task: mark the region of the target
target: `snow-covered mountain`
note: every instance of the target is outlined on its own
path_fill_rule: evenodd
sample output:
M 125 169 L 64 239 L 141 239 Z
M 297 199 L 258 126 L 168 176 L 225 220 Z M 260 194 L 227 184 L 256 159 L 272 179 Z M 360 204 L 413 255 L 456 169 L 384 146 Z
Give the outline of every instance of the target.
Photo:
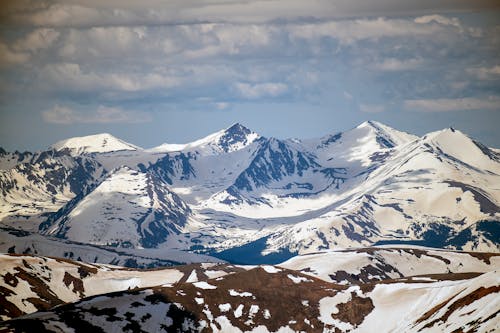
M 15 159 L 9 156 L 12 165 L 11 169 L 0 170 L 0 186 L 1 190 L 0 203 L 0 217 L 2 225 L 6 225 L 27 230 L 37 230 L 39 223 L 44 221 L 48 216 L 56 211 L 70 200 L 100 179 L 105 172 L 102 166 L 94 159 L 84 156 L 72 156 L 64 151 L 49 150 L 44 152 L 32 153 L 25 153 Z
M 127 167 L 122 167 L 114 171 L 92 191 L 86 195 L 67 212 L 43 228 L 46 234 L 86 243 L 122 247 L 154 247 L 161 243 L 165 242 L 170 234 L 178 234 L 186 223 L 191 212 L 188 206 L 160 180 L 150 173 L 133 170 Z
M 241 266 L 207 263 L 149 271 L 123 269 L 119 267 L 26 255 L 0 255 L 0 319 L 16 318 L 0 323 L 0 329 L 5 332 L 119 331 L 226 332 L 380 332 L 452 332 L 457 331 L 492 332 L 498 329 L 498 318 L 500 283 L 498 272 L 500 263 L 498 254 L 453 252 L 429 250 L 424 248 L 360 248 L 352 250 L 332 251 L 297 257 L 280 265 Z
M 196 151 L 203 155 L 218 154 L 222 152 L 227 153 L 236 151 L 244 148 L 260 137 L 261 136 L 238 123 L 236 123 L 226 129 L 222 130 L 190 143 L 184 144 L 172 144 L 166 143 L 147 150 L 153 152 L 163 152 L 186 151 Z
M 100 134 L 86 136 L 70 138 L 65 140 L 60 141 L 52 145 L 51 148 L 58 151 L 65 150 L 69 150 L 74 155 L 97 153 L 103 153 L 119 151 L 132 151 L 141 150 L 141 148 L 126 142 L 107 133 Z
M 12 154 L 2 151 L 0 161 L 5 169 L 0 171 L 2 190 L 0 212 L 1 224 L 20 229 L 36 231 L 77 242 L 126 248 L 155 248 L 199 252 L 242 263 L 278 262 L 291 256 L 328 249 L 402 243 L 470 250 L 499 251 L 500 208 L 500 154 L 455 129 L 446 129 L 419 137 L 393 129 L 377 122 L 369 121 L 347 131 L 309 140 L 266 138 L 238 124 L 191 143 L 161 146 L 144 150 L 105 134 L 65 140 L 52 146 L 58 150 L 36 153 Z

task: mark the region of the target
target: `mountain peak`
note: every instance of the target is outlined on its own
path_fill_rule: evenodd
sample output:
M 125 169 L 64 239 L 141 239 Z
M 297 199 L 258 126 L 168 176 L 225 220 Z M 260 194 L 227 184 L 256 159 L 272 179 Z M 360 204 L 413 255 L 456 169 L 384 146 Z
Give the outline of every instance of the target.
M 252 131 L 240 123 L 238 122 L 236 122 L 229 127 L 225 129 L 225 132 L 240 132 L 251 133 Z
M 166 143 L 154 148 L 149 149 L 149 151 L 156 152 L 165 152 L 189 150 L 195 149 L 199 152 L 204 151 L 209 154 L 216 152 L 222 151 L 227 153 L 241 149 L 245 147 L 256 139 L 260 137 L 260 136 L 238 122 L 233 124 L 229 127 L 192 142 L 183 144 L 170 144 Z
M 75 155 L 89 153 L 102 153 L 127 150 L 132 151 L 139 150 L 141 148 L 117 138 L 108 133 L 102 133 L 98 134 L 79 137 L 75 137 L 59 141 L 50 147 L 58 151 L 68 149 Z
M 225 152 L 229 152 L 238 150 L 245 147 L 260 136 L 249 129 L 239 123 L 233 124 L 233 125 L 221 132 L 221 134 L 215 143 Z
M 369 120 L 365 121 L 356 127 L 357 128 L 371 127 L 377 129 L 379 129 L 383 127 L 387 127 L 387 126 L 379 122 L 372 120 Z
M 436 147 L 441 152 L 447 155 L 455 158 L 470 165 L 483 169 L 489 170 L 494 172 L 498 172 L 498 168 L 496 164 L 498 161 L 498 155 L 489 148 L 474 140 L 464 133 L 454 128 L 451 127 L 426 134 L 422 139 L 422 143 Z
M 363 136 L 373 136 L 380 147 L 385 148 L 392 148 L 396 146 L 410 142 L 418 138 L 417 137 L 408 133 L 399 131 L 391 127 L 376 121 L 369 120 L 364 122 L 359 125 L 352 131 L 357 132 L 359 131 L 363 133 Z

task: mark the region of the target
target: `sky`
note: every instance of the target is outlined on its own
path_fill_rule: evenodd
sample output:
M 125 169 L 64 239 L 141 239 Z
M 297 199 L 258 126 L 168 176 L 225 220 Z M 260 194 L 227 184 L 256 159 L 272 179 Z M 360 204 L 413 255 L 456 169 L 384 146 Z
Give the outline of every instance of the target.
M 500 1 L 470 0 L 213 0 L 194 1 L 184 0 L 115 0 L 103 1 L 1 0 L 0 5 L 0 146 L 8 150 L 40 150 L 61 139 L 106 132 L 147 149 L 161 144 L 190 142 L 238 122 L 262 135 L 283 138 L 315 138 L 352 128 L 366 120 L 376 120 L 395 128 L 419 135 L 452 126 L 492 147 L 500 147 Z

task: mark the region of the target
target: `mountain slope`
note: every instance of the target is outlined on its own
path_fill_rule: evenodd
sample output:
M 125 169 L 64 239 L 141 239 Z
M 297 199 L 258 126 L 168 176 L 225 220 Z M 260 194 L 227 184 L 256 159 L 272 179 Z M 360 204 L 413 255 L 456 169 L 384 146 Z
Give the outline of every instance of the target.
M 137 146 L 131 144 L 117 138 L 107 133 L 72 138 L 60 141 L 51 146 L 51 148 L 58 151 L 65 150 L 69 150 L 72 155 L 88 154 L 93 153 L 102 153 L 127 150 L 133 151 L 142 149 Z
M 184 145 L 181 150 L 169 153 L 156 162 L 150 164 L 149 169 L 170 185 L 188 204 L 197 204 L 231 185 L 239 174 L 246 168 L 256 150 L 260 147 L 261 137 L 257 134 L 239 124 L 235 124 L 227 129 L 223 130 L 191 143 Z
M 47 215 L 56 211 L 71 199 L 102 177 L 105 171 L 97 161 L 84 156 L 72 156 L 66 153 L 52 150 L 33 154 L 26 160 L 15 165 L 11 170 L 0 170 L 0 186 L 1 190 L 0 203 L 0 218 L 2 224 L 28 230 L 38 230 L 38 224 L 45 219 Z
M 189 208 L 176 194 L 172 192 L 159 180 L 150 174 L 133 170 L 127 167 L 123 167 L 114 171 L 100 184 L 69 211 L 58 220 L 52 222 L 51 226 L 46 228 L 45 234 L 47 234 L 91 244 L 116 246 L 121 247 L 153 247 L 165 241 L 170 234 L 177 234 L 186 223 L 190 212 Z
M 445 130 L 406 144 L 393 151 L 384 163 L 364 175 L 364 180 L 357 186 L 346 191 L 337 200 L 338 204 L 320 212 L 316 216 L 277 231 L 268 238 L 267 247 L 271 251 L 284 248 L 301 253 L 323 248 L 361 246 L 385 241 L 397 244 L 407 241 L 421 241 L 421 245 L 488 251 L 499 251 L 498 239 L 494 236 L 499 228 L 498 219 L 500 215 L 500 192 L 498 186 L 500 171 L 500 165 L 495 158 L 482 152 L 471 139 L 458 131 Z M 448 147 L 450 142 L 460 142 L 462 147 L 471 149 L 471 153 L 467 154 L 462 150 L 462 159 L 453 156 L 455 146 Z M 494 234 L 476 232 L 473 236 L 471 230 L 477 230 L 477 223 Z M 474 163 L 482 165 L 485 169 L 478 168 Z

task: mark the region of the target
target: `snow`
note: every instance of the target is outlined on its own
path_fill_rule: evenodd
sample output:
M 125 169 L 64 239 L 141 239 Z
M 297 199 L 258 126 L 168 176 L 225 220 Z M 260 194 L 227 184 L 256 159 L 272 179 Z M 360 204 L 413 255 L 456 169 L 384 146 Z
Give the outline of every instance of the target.
M 363 251 L 359 252 L 355 249 L 347 250 L 331 250 L 313 254 L 309 254 L 296 256 L 278 265 L 291 270 L 301 271 L 305 274 L 317 277 L 325 281 L 331 281 L 330 275 L 338 271 L 344 271 L 350 274 L 356 275 L 360 274 L 362 268 L 370 266 L 374 267 L 378 264 L 391 266 L 395 268 L 405 276 L 432 274 L 443 274 L 451 271 L 456 273 L 475 272 L 487 272 L 493 269 L 500 269 L 500 257 L 492 257 L 489 264 L 480 259 L 466 253 L 445 251 L 429 248 L 412 246 L 412 247 L 397 245 L 401 250 L 386 246 L 374 248 L 375 253 L 370 255 Z M 392 279 L 400 276 L 395 272 L 386 272 Z M 423 255 L 415 255 L 412 249 L 423 251 Z M 407 252 L 403 248 L 408 248 Z
M 234 126 L 241 126 L 238 124 L 234 124 L 228 128 L 224 129 L 192 142 L 183 144 L 173 144 L 165 143 L 159 146 L 149 149 L 150 152 L 164 152 L 187 151 L 196 151 L 200 152 L 204 155 L 208 155 L 221 153 L 222 149 L 218 145 L 219 140 Z M 232 145 L 230 148 L 229 152 L 240 150 L 251 144 L 261 136 L 254 132 L 250 132 L 246 137 L 246 142 L 244 143 L 239 142 Z
M 191 210 L 185 225 L 174 225 L 166 240 L 158 245 L 156 255 L 184 260 L 198 260 L 201 256 L 187 251 L 194 245 L 217 251 L 240 246 L 266 237 L 264 255 L 285 249 L 302 254 L 323 249 L 370 245 L 381 240 L 411 240 L 419 238 L 432 222 L 442 223 L 456 233 L 470 227 L 474 236 L 479 235 L 478 245 L 468 241 L 463 249 L 498 251 L 498 246 L 487 241 L 473 226 L 479 220 L 500 218 L 500 212 L 483 212 L 480 200 L 467 187 L 474 188 L 495 206 L 500 204 L 499 174 L 500 168 L 498 161 L 488 156 L 475 142 L 459 131 L 449 129 L 428 134 L 420 139 L 371 120 L 341 134 L 336 141 L 332 135 L 310 140 L 282 140 L 264 138 L 253 132 L 227 146 L 221 145 L 220 141 L 229 129 L 222 130 L 197 141 L 180 145 L 168 144 L 162 148 L 146 151 L 106 134 L 64 140 L 54 145 L 56 149 L 71 148 L 72 154 L 89 153 L 85 158 L 94 158 L 107 169 L 106 179 L 57 222 L 66 222 L 49 230 L 50 235 L 58 235 L 79 242 L 101 245 L 133 246 L 135 250 L 122 248 L 128 253 L 143 253 L 146 257 L 155 249 L 143 249 L 142 235 L 150 229 L 156 209 L 173 204 L 172 196 L 175 192 Z M 7 182 L 15 180 L 21 188 L 28 185 L 26 193 L 13 193 L 0 200 L 0 218 L 3 224 L 35 232 L 44 218 L 40 214 L 55 212 L 76 195 L 66 186 L 54 196 L 48 193 L 43 183 L 39 186 L 30 183 L 22 169 L 8 170 Z M 277 149 L 281 142 L 295 155 L 299 152 L 313 155 L 319 166 L 272 182 L 266 186 L 238 192 L 242 196 L 241 203 L 220 202 L 231 195 L 229 189 L 249 166 L 264 143 Z M 138 163 L 149 166 L 167 155 L 173 159 L 180 158 L 174 165 L 170 183 L 152 179 L 150 173 L 139 170 Z M 339 255 L 334 266 L 356 274 L 369 258 L 356 255 L 357 263 Z M 323 172 L 325 168 L 345 168 L 345 173 L 338 173 L 344 180 L 334 187 Z M 183 173 L 183 158 L 187 159 L 195 174 L 187 178 Z M 326 279 L 329 267 L 315 265 L 316 274 Z M 42 168 L 34 173 L 41 178 L 50 170 Z M 463 187 L 452 185 L 449 181 L 458 181 L 467 185 Z M 224 274 L 210 271 L 207 275 L 216 278 Z M 344 229 L 353 227 L 352 235 L 347 235 Z M 391 148 L 384 146 L 384 139 L 395 146 Z M 186 212 L 183 207 L 176 207 L 175 212 Z M 137 220 L 145 221 L 137 231 Z M 267 151 L 267 162 L 273 162 Z M 426 224 L 420 233 L 415 230 Z M 304 184 L 310 185 L 312 189 L 305 189 Z M 438 262 L 439 270 L 444 266 Z
M 414 318 L 419 318 L 429 309 L 445 301 L 450 305 L 456 300 L 464 297 L 480 287 L 486 287 L 500 284 L 500 278 L 497 271 L 491 271 L 471 280 L 438 282 L 426 284 L 378 284 L 369 295 L 376 309 L 367 316 L 358 329 L 359 332 L 384 331 L 404 331 L 413 330 L 417 331 L 435 318 L 446 312 L 449 306 L 444 306 L 436 315 L 413 327 Z M 453 331 L 470 323 L 470 311 L 475 309 L 474 318 L 486 318 L 493 313 L 498 310 L 498 298 L 494 293 L 475 301 L 468 306 L 456 309 L 447 321 L 448 327 L 439 327 L 439 322 L 429 330 L 439 332 L 444 330 Z M 379 318 L 384 318 L 383 322 Z
M 162 192 L 161 184 L 156 184 L 149 174 L 133 170 L 125 166 L 116 170 L 96 188 L 79 202 L 69 213 L 63 227 L 57 222 L 46 232 L 52 235 L 57 234 L 63 228 L 66 238 L 85 243 L 104 245 L 118 244 L 125 242 L 135 247 L 141 247 L 143 236 L 148 230 L 148 226 L 154 219 L 155 212 L 159 212 L 163 209 L 157 198 L 161 195 L 166 200 L 170 199 L 168 192 Z M 185 207 L 175 204 L 173 198 L 167 209 L 177 209 L 182 211 Z M 138 220 L 142 220 L 141 230 L 137 230 Z
M 263 266 L 259 266 L 261 267 L 268 273 L 277 273 L 281 271 L 281 269 L 276 268 L 276 267 L 268 265 L 261 265 Z
M 217 289 L 217 287 L 208 283 L 204 281 L 199 281 L 201 282 L 197 282 L 193 283 L 194 286 L 200 289 Z
M 337 305 L 348 302 L 351 298 L 351 287 L 347 290 L 338 292 L 335 296 L 331 297 L 325 297 L 319 300 L 319 308 L 320 316 L 317 318 L 321 321 L 326 324 L 331 325 L 343 331 L 354 329 L 351 323 L 346 323 L 332 317 L 332 314 L 338 314 L 339 310 L 338 311 Z
M 115 151 L 129 150 L 131 151 L 140 150 L 141 148 L 123 141 L 107 133 L 98 134 L 61 140 L 50 147 L 56 150 L 69 149 L 75 154 L 92 153 L 103 153 Z
M 248 297 L 252 297 L 253 295 L 252 293 L 248 292 L 238 292 L 233 289 L 229 289 L 229 292 L 230 296 Z
M 223 312 L 227 312 L 231 309 L 231 305 L 228 303 L 224 303 L 226 304 L 221 304 L 218 306 L 220 311 Z
M 204 304 L 204 298 L 195 297 L 195 299 L 194 297 L 196 303 L 199 304 L 199 305 Z
M 259 310 L 259 306 L 257 305 L 251 305 L 249 312 L 249 317 L 252 318 L 257 314 Z
M 242 316 L 242 313 L 244 306 L 243 304 L 240 304 L 236 309 L 234 312 L 235 319 L 236 318 L 238 318 Z
M 197 282 L 198 280 L 198 279 L 197 275 L 196 270 L 193 269 L 188 277 L 186 281 L 186 283 L 190 283 Z
M 211 270 L 205 270 L 204 273 L 209 279 L 215 279 L 227 275 L 227 272 L 221 270 L 217 271 Z
M 287 277 L 291 279 L 294 283 L 298 284 L 302 282 L 312 282 L 312 280 L 306 278 L 301 276 L 295 276 L 291 274 L 288 274 Z

